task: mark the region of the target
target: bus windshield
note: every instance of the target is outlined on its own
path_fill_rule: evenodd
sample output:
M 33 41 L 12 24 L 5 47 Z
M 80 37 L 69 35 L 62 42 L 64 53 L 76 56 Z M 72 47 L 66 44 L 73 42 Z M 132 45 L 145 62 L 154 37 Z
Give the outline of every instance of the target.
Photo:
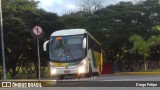
M 82 59 L 84 56 L 84 51 L 82 47 L 83 35 L 73 35 L 75 36 L 71 35 L 73 36 L 53 36 L 51 37 L 50 48 L 50 59 L 53 61 L 65 61 L 78 60 Z

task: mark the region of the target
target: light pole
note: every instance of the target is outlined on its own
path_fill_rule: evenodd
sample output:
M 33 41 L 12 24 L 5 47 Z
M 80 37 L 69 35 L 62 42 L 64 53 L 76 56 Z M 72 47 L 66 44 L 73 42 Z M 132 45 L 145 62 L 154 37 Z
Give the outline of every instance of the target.
M 5 59 L 4 47 L 4 43 L 3 32 L 3 24 L 2 11 L 2 5 L 1 0 L 0 1 L 0 17 L 1 25 L 0 23 L 1 27 L 1 40 L 2 52 L 3 66 L 4 80 L 6 79 L 6 72 Z

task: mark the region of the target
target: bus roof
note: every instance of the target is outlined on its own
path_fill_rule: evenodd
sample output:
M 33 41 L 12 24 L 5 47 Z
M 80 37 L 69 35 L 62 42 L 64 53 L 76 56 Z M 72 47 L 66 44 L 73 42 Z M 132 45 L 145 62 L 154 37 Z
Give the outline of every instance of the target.
M 86 33 L 94 40 L 99 44 L 101 45 L 88 31 L 84 29 L 62 29 L 64 30 L 59 30 L 52 33 L 51 36 L 61 36 L 74 35 L 82 34 Z
M 84 29 L 65 29 L 63 30 L 59 30 L 52 33 L 51 36 L 61 36 L 74 35 L 80 34 L 89 33 Z

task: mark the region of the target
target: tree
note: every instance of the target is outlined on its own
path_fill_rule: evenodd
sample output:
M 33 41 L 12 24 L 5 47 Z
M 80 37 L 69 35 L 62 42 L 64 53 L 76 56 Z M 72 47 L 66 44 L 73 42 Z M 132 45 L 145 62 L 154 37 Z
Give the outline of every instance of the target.
M 112 62 L 123 62 L 123 59 L 125 59 L 125 55 L 131 54 L 129 52 L 132 47 L 132 43 L 128 41 L 131 35 L 137 34 L 143 37 L 144 41 L 147 41 L 150 37 L 154 35 L 158 35 L 157 31 L 153 30 L 152 31 L 152 27 L 157 25 L 160 23 L 159 16 L 160 6 L 158 0 L 137 0 L 139 1 L 133 4 L 133 2 L 120 2 L 115 5 L 110 5 L 103 8 L 98 9 L 90 13 L 88 13 L 84 10 L 66 15 L 62 16 L 62 21 L 66 27 L 67 28 L 84 28 L 90 32 L 97 40 L 105 46 L 108 53 L 109 57 Z M 135 58 L 139 58 L 139 55 L 135 54 Z
M 147 60 L 148 55 L 149 56 L 151 44 L 152 45 L 156 43 L 160 43 L 160 38 L 155 36 L 153 36 L 147 40 L 146 41 L 139 35 L 134 35 L 130 37 L 129 41 L 133 43 L 133 48 L 139 51 L 138 52 L 138 53 L 143 55 L 144 63 L 144 69 L 147 70 L 147 61 L 146 63 Z
M 88 13 L 92 13 L 97 10 L 101 8 L 102 8 L 102 3 L 105 1 L 103 0 L 81 0 L 78 5 L 79 8 L 83 11 L 87 12 Z
M 17 0 L 13 2 L 14 1 L 7 0 L 3 0 L 2 3 L 3 14 L 4 26 L 4 36 L 6 55 L 7 55 L 9 60 L 8 59 L 7 68 L 7 72 L 9 72 L 11 74 L 12 78 L 15 77 L 15 76 L 18 72 L 20 68 L 19 58 L 21 57 L 23 49 L 23 45 L 22 44 L 23 40 L 20 38 L 20 34 L 25 28 L 25 21 L 19 16 L 17 16 L 22 14 L 22 8 L 23 10 L 27 10 L 31 9 L 31 11 L 34 6 L 35 8 L 35 3 L 37 2 L 32 2 L 32 5 L 31 2 L 27 2 L 26 0 Z M 19 5 L 23 6 L 20 9 L 19 7 L 18 9 Z M 18 46 L 17 44 L 16 42 L 18 42 Z M 26 6 L 27 4 L 28 6 L 28 7 Z M 23 3 L 25 2 L 26 4 Z M 18 3 L 15 3 L 16 2 Z M 27 8 L 24 8 L 25 7 Z M 17 12 L 18 11 L 20 12 Z
M 71 14 L 66 14 L 61 17 L 61 22 L 62 20 L 64 27 L 65 25 L 65 29 L 76 28 L 85 28 L 87 25 L 88 18 L 89 14 L 83 11 L 77 11 L 79 12 L 69 13 Z
M 134 49 L 138 50 L 139 53 L 143 55 L 144 61 L 144 65 L 146 71 L 147 69 L 147 68 L 146 64 L 147 66 L 146 62 L 147 58 L 149 54 L 148 55 L 149 51 L 149 43 L 145 41 L 144 40 L 141 36 L 137 35 L 134 35 L 130 37 L 130 41 L 134 43 L 133 46 Z
M 7 72 L 9 72 L 11 74 L 12 78 L 16 76 L 19 72 L 20 68 L 26 68 L 29 66 L 29 70 L 33 69 L 32 68 L 31 66 L 28 65 L 34 64 L 35 68 L 34 72 L 38 78 L 38 74 L 37 55 L 36 44 L 36 40 L 31 37 L 31 31 L 34 25 L 40 25 L 43 29 L 45 33 L 44 38 L 40 39 L 40 47 L 42 47 L 44 41 L 49 38 L 50 35 L 53 31 L 64 28 L 64 27 L 60 20 L 59 21 L 59 17 L 54 13 L 47 12 L 41 9 L 37 9 L 37 6 L 38 2 L 36 2 L 33 0 L 13 0 L 15 1 L 7 0 L 2 0 L 2 4 L 4 25 L 4 37 L 6 54 L 8 58 L 7 67 Z M 44 61 L 47 63 L 48 58 L 44 57 L 42 60 L 43 63 Z M 42 48 L 40 48 L 40 54 L 46 56 L 45 53 L 41 53 L 43 52 Z
M 133 21 L 131 20 L 136 20 L 136 16 L 140 15 L 138 14 L 140 13 L 136 12 L 135 6 L 130 2 L 121 2 L 116 5 L 110 5 L 104 8 L 98 10 L 93 13 L 89 18 L 88 24 L 86 28 L 102 43 L 103 43 L 109 52 L 110 60 L 111 58 L 112 62 L 116 62 L 120 61 L 123 55 L 124 50 L 130 48 L 130 44 L 128 43 L 128 39 L 130 35 L 131 31 L 136 29 L 136 24 L 131 22 Z

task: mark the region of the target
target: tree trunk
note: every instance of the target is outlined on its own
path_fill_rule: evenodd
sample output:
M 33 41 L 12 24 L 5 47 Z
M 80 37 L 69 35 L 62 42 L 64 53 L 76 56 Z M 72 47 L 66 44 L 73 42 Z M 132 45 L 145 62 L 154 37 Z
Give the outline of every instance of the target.
M 144 69 L 147 70 L 147 61 L 145 61 L 144 64 Z
M 147 65 L 146 56 L 144 56 L 144 70 L 147 70 Z

